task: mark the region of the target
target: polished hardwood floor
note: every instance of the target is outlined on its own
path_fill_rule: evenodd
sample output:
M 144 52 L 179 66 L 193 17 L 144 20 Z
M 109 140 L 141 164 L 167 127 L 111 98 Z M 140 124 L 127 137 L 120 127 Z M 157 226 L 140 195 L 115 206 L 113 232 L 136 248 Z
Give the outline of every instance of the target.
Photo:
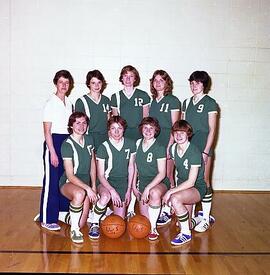
M 40 188 L 16 188 L 0 187 L 0 273 L 11 273 L 77 273 L 100 274 L 237 274 L 270 274 L 270 193 L 264 192 L 251 193 L 247 192 L 215 192 L 212 213 L 216 219 L 216 223 L 205 233 L 193 233 L 193 238 L 191 242 L 180 247 L 174 247 L 170 245 L 170 240 L 176 233 L 175 222 L 159 228 L 160 236 L 159 240 L 150 242 L 146 239 L 134 239 L 126 232 L 120 239 L 110 239 L 102 235 L 98 241 L 91 241 L 87 236 L 88 228 L 84 227 L 85 242 L 80 245 L 76 245 L 69 240 L 69 227 L 61 223 L 61 232 L 50 232 L 40 227 L 39 223 L 33 222 L 33 218 L 38 211 L 40 194 Z

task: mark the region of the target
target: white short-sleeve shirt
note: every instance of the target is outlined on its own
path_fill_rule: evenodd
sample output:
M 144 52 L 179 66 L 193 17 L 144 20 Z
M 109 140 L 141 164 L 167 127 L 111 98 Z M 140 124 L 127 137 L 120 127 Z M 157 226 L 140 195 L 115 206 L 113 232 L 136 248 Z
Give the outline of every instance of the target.
M 53 94 L 49 100 L 46 103 L 43 114 L 43 122 L 52 122 L 51 133 L 60 134 L 68 134 L 67 127 L 69 117 L 72 113 L 72 103 L 67 99 L 69 98 L 65 97 L 65 105 L 63 102 L 56 94 Z

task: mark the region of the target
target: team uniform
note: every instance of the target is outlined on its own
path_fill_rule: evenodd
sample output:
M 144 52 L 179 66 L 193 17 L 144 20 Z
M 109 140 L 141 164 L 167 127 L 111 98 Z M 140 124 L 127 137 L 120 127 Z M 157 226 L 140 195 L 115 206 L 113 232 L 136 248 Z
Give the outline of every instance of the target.
M 110 102 L 109 98 L 102 94 L 98 102 L 93 99 L 90 95 L 86 94 L 77 100 L 75 104 L 75 111 L 83 112 L 90 118 L 89 126 L 86 133 L 87 135 L 91 135 L 93 137 L 94 143 L 96 149 L 106 140 L 108 139 L 107 128 L 108 113 L 111 111 Z
M 58 166 L 54 167 L 51 163 L 51 156 L 45 140 L 43 147 L 43 155 L 44 171 L 43 186 L 41 194 L 40 209 L 40 221 L 47 224 L 57 223 L 60 210 L 64 211 L 68 210 L 69 205 L 69 201 L 60 193 L 59 186 L 59 180 L 63 173 L 64 172 L 63 161 L 61 157 L 61 146 L 63 142 L 68 136 L 67 126 L 69 117 L 72 113 L 73 109 L 72 103 L 65 96 L 65 105 L 54 93 L 51 98 L 47 102 L 44 109 L 43 118 L 43 122 L 52 122 L 51 130 L 54 149 L 55 149 L 59 162 Z
M 158 142 L 155 138 L 153 142 L 145 151 L 143 148 L 143 139 L 139 139 L 136 144 L 137 149 L 136 152 L 136 160 L 135 160 L 138 172 L 138 187 L 140 192 L 143 193 L 144 190 L 147 185 L 155 178 L 158 173 L 158 160 L 166 159 L 166 148 L 160 144 Z M 170 183 L 169 180 L 166 176 L 162 182 L 166 185 L 169 190 Z
M 74 175 L 86 184 L 91 186 L 90 172 L 91 168 L 91 162 L 93 154 L 94 148 L 94 142 L 92 137 L 85 135 L 83 144 L 79 144 L 78 142 L 74 140 L 72 136 L 69 136 L 63 143 L 61 147 L 61 153 L 63 160 L 71 159 L 73 164 L 74 170 Z M 60 188 L 68 181 L 66 174 L 66 171 L 60 178 L 59 184 Z
M 116 146 L 111 139 L 109 139 L 101 144 L 103 145 L 98 148 L 97 153 L 97 160 L 103 160 L 105 165 L 105 177 L 112 187 L 114 187 L 120 196 L 122 201 L 124 201 L 126 193 L 128 186 L 128 167 L 130 158 L 132 154 L 135 154 L 136 149 L 135 142 L 132 140 L 124 137 L 122 142 L 116 149 Z
M 218 113 L 218 105 L 214 99 L 205 94 L 197 103 L 194 103 L 193 97 L 184 101 L 183 105 L 183 109 L 184 119 L 189 122 L 193 129 L 193 135 L 191 141 L 194 144 L 198 147 L 201 153 L 204 151 L 206 145 L 209 132 L 208 114 L 213 113 Z M 209 154 L 210 156 L 214 153 L 210 150 Z
M 111 108 L 117 108 L 119 115 L 127 121 L 127 128 L 125 131 L 125 137 L 132 139 L 135 141 L 141 137 L 138 127 L 143 117 L 143 107 L 150 104 L 150 97 L 146 92 L 136 88 L 133 93 L 130 97 L 126 94 L 124 90 L 122 90 L 112 95 L 111 100 Z
M 193 166 L 199 167 L 199 170 L 197 178 L 194 187 L 199 191 L 201 198 L 202 199 L 206 193 L 206 184 L 204 180 L 204 162 L 202 161 L 202 157 L 201 153 L 195 145 L 189 142 L 187 147 L 185 151 L 182 156 L 179 155 L 177 151 L 177 143 L 174 143 L 170 148 L 170 155 L 173 160 L 174 161 L 176 170 L 175 175 L 176 181 L 175 179 L 176 185 L 179 185 L 187 180 L 188 180 L 189 174 L 192 165 Z
M 161 129 L 160 133 L 157 138 L 158 142 L 163 145 L 167 148 L 170 138 L 172 123 L 171 116 L 171 112 L 177 111 L 181 112 L 181 103 L 178 98 L 173 95 L 169 94 L 170 95 L 164 96 L 158 100 L 157 99 L 153 99 L 150 106 L 149 116 L 156 118 L 159 122 L 160 127 Z

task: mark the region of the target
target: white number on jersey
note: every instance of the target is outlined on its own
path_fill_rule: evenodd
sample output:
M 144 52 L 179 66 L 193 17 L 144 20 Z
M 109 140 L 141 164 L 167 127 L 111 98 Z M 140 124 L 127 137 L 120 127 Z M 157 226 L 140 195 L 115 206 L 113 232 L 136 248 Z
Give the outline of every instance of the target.
M 153 158 L 153 153 L 149 152 L 151 153 L 148 153 L 147 158 L 147 162 L 152 162 Z
M 136 98 L 134 99 L 136 108 L 138 106 L 142 106 L 143 104 L 143 99 L 141 98 Z
M 126 159 L 129 159 L 130 157 L 130 149 L 125 149 L 126 155 Z
M 200 104 L 197 109 L 198 114 L 199 113 L 202 113 L 204 108 L 204 105 L 202 104 Z
M 184 159 L 186 160 L 183 162 L 183 164 L 186 170 L 188 170 L 188 159 Z
M 160 110 L 160 112 L 168 112 L 169 104 L 170 103 L 162 103 Z

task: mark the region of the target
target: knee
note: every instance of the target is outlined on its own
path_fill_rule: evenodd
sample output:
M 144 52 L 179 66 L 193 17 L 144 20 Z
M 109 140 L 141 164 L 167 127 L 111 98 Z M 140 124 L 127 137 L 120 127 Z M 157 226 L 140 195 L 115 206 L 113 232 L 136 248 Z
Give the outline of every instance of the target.
M 155 190 L 152 188 L 149 193 L 149 197 L 150 201 L 159 201 L 161 196 L 160 193 L 161 192 L 159 192 L 156 190 Z
M 178 206 L 181 202 L 180 198 L 174 194 L 172 194 L 170 199 L 171 203 L 174 208 Z
M 107 205 L 111 198 L 111 196 L 109 192 L 102 192 L 104 193 L 100 194 L 100 200 L 99 200 L 102 205 Z
M 74 192 L 73 196 L 75 201 L 79 203 L 82 203 L 84 201 L 86 194 L 85 190 L 80 188 L 79 190 L 79 188 Z

